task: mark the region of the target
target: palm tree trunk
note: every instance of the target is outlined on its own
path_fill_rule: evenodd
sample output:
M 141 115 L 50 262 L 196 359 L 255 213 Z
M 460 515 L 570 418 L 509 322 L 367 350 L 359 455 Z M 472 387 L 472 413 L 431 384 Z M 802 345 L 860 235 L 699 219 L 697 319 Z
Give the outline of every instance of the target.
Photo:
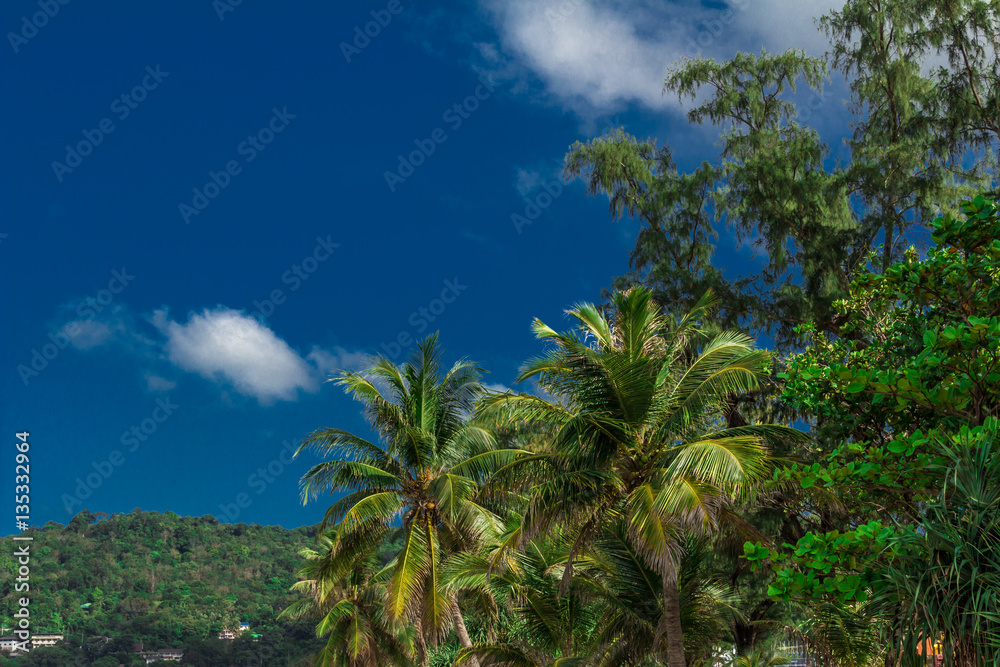
M 676 570 L 678 564 L 672 564 L 671 576 L 664 577 L 663 595 L 664 599 L 663 626 L 667 636 L 667 667 L 686 667 L 685 657 L 683 645 L 683 632 L 681 624 L 681 619 L 679 593 Z
M 424 667 L 429 664 L 429 655 L 426 644 L 422 619 L 422 615 L 418 612 L 414 620 L 414 624 L 416 628 L 415 638 L 417 654 L 417 660 L 418 664 Z
M 471 648 L 473 645 L 470 638 L 462 616 L 461 611 L 456 601 L 453 607 L 453 614 L 455 627 L 460 643 L 463 649 Z M 472 657 L 466 663 L 472 667 L 480 667 L 477 657 Z

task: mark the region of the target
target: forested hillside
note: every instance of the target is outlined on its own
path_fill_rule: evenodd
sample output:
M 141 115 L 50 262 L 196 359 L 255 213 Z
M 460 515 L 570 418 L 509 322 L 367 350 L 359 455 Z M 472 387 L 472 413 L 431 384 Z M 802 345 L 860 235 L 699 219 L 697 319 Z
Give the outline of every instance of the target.
M 33 633 L 63 632 L 68 640 L 58 647 L 38 649 L 10 664 L 43 665 L 92 664 L 96 665 L 145 664 L 132 655 L 133 643 L 142 641 L 146 650 L 172 647 L 185 648 L 185 663 L 212 665 L 294 665 L 294 658 L 316 650 L 309 625 L 276 622 L 275 617 L 290 602 L 289 587 L 295 580 L 299 549 L 312 544 L 315 528 L 306 527 L 290 530 L 275 526 L 219 523 L 214 517 L 182 517 L 172 513 L 145 512 L 138 509 L 129 514 L 108 515 L 81 512 L 65 526 L 49 522 L 42 530 L 24 532 L 33 536 L 31 567 L 31 617 Z M 0 549 L 0 569 L 4 574 L 1 585 L 0 619 L 10 632 L 16 605 L 14 544 L 8 536 Z M 228 643 L 216 638 L 222 628 L 238 626 L 240 621 L 248 622 L 256 638 L 245 637 Z

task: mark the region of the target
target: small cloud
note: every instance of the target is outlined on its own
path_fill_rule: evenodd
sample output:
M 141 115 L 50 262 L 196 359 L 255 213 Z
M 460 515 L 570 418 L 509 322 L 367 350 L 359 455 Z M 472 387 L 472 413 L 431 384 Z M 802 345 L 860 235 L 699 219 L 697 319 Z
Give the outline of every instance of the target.
M 530 170 L 522 168 L 518 168 L 516 173 L 515 182 L 515 186 L 519 194 L 523 197 L 527 195 L 536 188 L 541 186 L 543 182 L 543 177 L 538 171 Z
M 482 58 L 489 63 L 496 63 L 500 61 L 500 54 L 495 44 L 486 42 L 475 42 L 473 45 L 477 50 Z
M 183 370 L 196 373 L 205 378 L 228 383 L 239 393 L 257 398 L 261 404 L 270 404 L 277 400 L 295 400 L 299 390 L 310 392 L 317 391 L 315 368 L 308 363 L 283 340 L 266 327 L 244 313 L 222 307 L 189 316 L 186 325 L 172 320 L 164 309 L 155 312 L 151 320 L 167 338 L 165 347 L 169 360 Z
M 103 306 L 92 297 L 86 297 L 79 300 L 62 304 L 55 320 L 49 327 L 56 336 L 65 336 L 74 348 L 84 351 L 113 344 L 133 353 L 147 354 L 156 343 L 141 331 L 141 327 L 125 304 L 117 303 Z
M 368 366 L 368 354 L 335 347 L 330 351 L 315 345 L 304 358 L 266 325 L 244 312 L 221 306 L 190 314 L 186 323 L 175 321 L 166 306 L 143 318 L 134 317 L 125 305 L 118 304 L 93 318 L 67 320 L 74 304 L 63 305 L 62 325 L 51 327 L 57 335 L 64 336 L 77 349 L 85 351 L 107 345 L 113 345 L 138 359 L 149 370 L 144 374 L 147 390 L 155 392 L 170 391 L 178 385 L 175 381 L 167 379 L 161 369 L 174 368 L 193 373 L 223 385 L 222 401 L 233 406 L 235 394 L 255 397 L 262 405 L 297 400 L 299 391 L 317 392 L 321 378 L 342 370 L 360 370 Z
M 86 350 L 104 345 L 111 341 L 113 337 L 112 327 L 108 323 L 97 321 L 76 320 L 68 323 L 59 330 L 59 334 L 66 336 L 72 345 L 79 350 Z
M 552 95 L 564 105 L 580 112 L 594 110 L 609 112 L 637 102 L 654 110 L 677 105 L 662 95 L 663 78 L 668 64 L 681 55 L 686 36 L 677 19 L 681 12 L 673 8 L 656 8 L 652 3 L 620 4 L 599 1 L 525 0 L 483 0 L 494 17 L 504 55 L 531 71 Z
M 506 393 L 512 391 L 509 387 L 501 383 L 483 383 L 483 387 L 484 387 L 491 392 L 500 393 Z
M 173 389 L 177 386 L 177 383 L 153 374 L 146 375 L 147 387 L 150 391 L 161 392 L 169 391 Z

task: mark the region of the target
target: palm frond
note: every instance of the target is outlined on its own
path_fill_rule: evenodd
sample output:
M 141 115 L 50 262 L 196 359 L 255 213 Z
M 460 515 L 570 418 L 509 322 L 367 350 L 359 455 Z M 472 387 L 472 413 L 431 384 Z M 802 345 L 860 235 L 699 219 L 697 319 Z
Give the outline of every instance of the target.
M 428 549 L 423 532 L 423 526 L 411 524 L 405 531 L 403 548 L 390 565 L 392 573 L 387 592 L 387 610 L 391 620 L 396 621 L 412 614 L 421 601 L 420 593 L 427 568 Z

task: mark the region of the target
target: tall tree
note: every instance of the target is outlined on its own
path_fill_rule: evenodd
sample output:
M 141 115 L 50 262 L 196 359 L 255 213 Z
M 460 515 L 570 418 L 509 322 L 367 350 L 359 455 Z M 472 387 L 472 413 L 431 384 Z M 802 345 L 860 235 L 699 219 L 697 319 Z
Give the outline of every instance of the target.
M 854 134 L 846 141 L 851 151 L 851 163 L 840 174 L 848 192 L 858 205 L 858 249 L 864 253 L 881 238 L 882 250 L 878 268 L 883 271 L 900 258 L 908 230 L 913 224 L 929 225 L 941 204 L 957 211 L 958 201 L 973 192 L 963 188 L 957 178 L 964 173 L 956 145 L 942 142 L 935 113 L 953 116 L 957 110 L 943 107 L 937 102 L 943 94 L 932 78 L 923 72 L 932 44 L 925 26 L 927 3 L 922 0 L 853 0 L 820 19 L 821 27 L 832 40 L 831 64 L 850 80 Z
M 618 280 L 616 288 L 638 283 L 651 287 L 664 302 L 689 308 L 708 286 L 720 296 L 719 325 L 775 335 L 779 350 L 798 346 L 793 328 L 808 321 L 835 333 L 840 323 L 832 304 L 846 296 L 852 278 L 871 266 L 884 269 L 899 258 L 903 248 L 942 211 L 956 213 L 960 201 L 995 183 L 1000 121 L 1000 62 L 997 48 L 1000 8 L 983 0 L 850 0 L 820 20 L 832 47 L 826 59 L 809 57 L 800 51 L 740 53 L 723 63 L 704 58 L 684 59 L 668 72 L 664 90 L 695 102 L 687 117 L 692 124 L 710 123 L 720 128 L 721 154 L 688 173 L 678 172 L 669 146 L 639 140 L 620 130 L 572 147 L 566 157 L 566 176 L 584 178 L 589 193 L 608 195 L 612 217 L 633 216 L 643 222 L 632 256 L 633 273 Z M 801 123 L 792 95 L 802 83 L 819 94 L 831 68 L 848 79 L 854 133 L 846 140 L 850 159 L 831 165 L 829 146 L 815 129 Z M 719 234 L 725 226 L 758 254 L 758 269 L 740 274 L 723 273 L 716 260 Z M 941 50 L 947 54 L 947 65 L 932 68 L 926 63 Z
M 560 334 L 536 319 L 533 328 L 538 337 L 554 344 L 554 351 L 528 364 L 518 381 L 535 379 L 556 401 L 525 394 L 487 398 L 484 409 L 508 420 L 547 421 L 557 429 L 549 449 L 522 460 L 521 464 L 544 467 L 546 473 L 530 487 L 528 504 L 518 528 L 505 543 L 508 549 L 558 525 L 573 543 L 564 571 L 562 591 L 569 587 L 576 558 L 608 530 L 621 524 L 637 554 L 661 577 L 664 609 L 657 636 L 666 635 L 665 659 L 671 667 L 685 666 L 677 574 L 683 535 L 686 530 L 706 530 L 725 518 L 727 501 L 761 476 L 767 465 L 765 439 L 799 435 L 785 427 L 756 425 L 719 429 L 728 395 L 755 388 L 766 368 L 767 354 L 753 349 L 752 340 L 738 333 L 724 333 L 695 348 L 700 323 L 712 303 L 707 297 L 677 323 L 667 319 L 647 289 L 614 294 L 610 317 L 588 303 L 567 312 L 579 322 L 580 332 Z
M 1000 146 L 1000 5 L 984 0 L 951 0 L 947 2 L 922 0 L 921 11 L 924 18 L 924 37 L 932 50 L 944 50 L 949 64 L 935 67 L 932 74 L 937 87 L 939 104 L 935 114 L 943 146 L 958 156 L 967 150 L 984 149 L 984 169 L 992 169 L 995 175 L 997 151 Z
M 421 661 L 427 661 L 426 641 L 434 643 L 453 625 L 463 645 L 471 645 L 457 601 L 441 582 L 441 563 L 447 555 L 471 548 L 500 525 L 498 517 L 475 500 L 479 485 L 493 467 L 507 463 L 521 454 L 516 450 L 496 448 L 492 434 L 470 420 L 475 401 L 486 392 L 480 381 L 481 369 L 467 361 L 460 361 L 444 372 L 440 363 L 441 350 L 434 335 L 421 342 L 411 359 L 399 367 L 383 356 L 374 360 L 373 367 L 362 373 L 344 371 L 337 382 L 365 406 L 365 414 L 384 447 L 339 428 L 322 428 L 309 435 L 299 449 L 312 448 L 335 458 L 315 465 L 302 477 L 303 495 L 307 499 L 325 491 L 347 493 L 328 508 L 323 524 L 338 524 L 338 540 L 362 534 L 373 549 L 391 532 L 393 522 L 402 519 L 402 549 L 389 566 L 386 600 L 388 618 L 395 623 L 406 619 L 418 625 L 417 646 Z

